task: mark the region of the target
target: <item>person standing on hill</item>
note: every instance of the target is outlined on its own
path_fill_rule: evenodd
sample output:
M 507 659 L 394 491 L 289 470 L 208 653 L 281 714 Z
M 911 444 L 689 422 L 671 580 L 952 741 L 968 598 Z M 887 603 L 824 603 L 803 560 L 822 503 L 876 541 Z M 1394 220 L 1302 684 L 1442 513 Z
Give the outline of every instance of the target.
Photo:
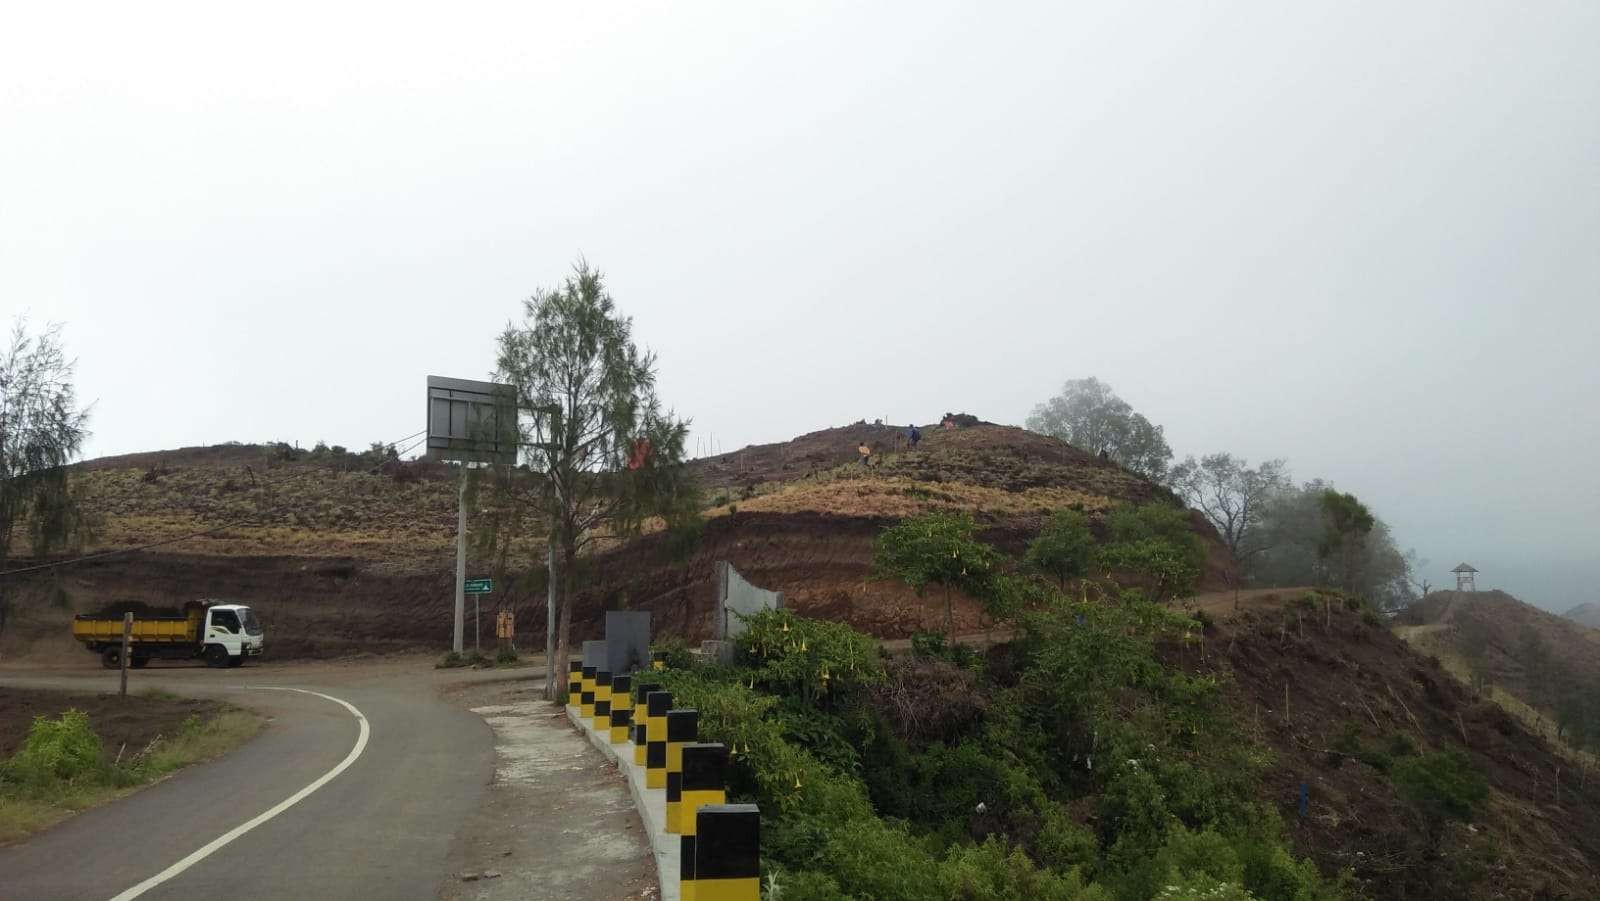
M 861 463 L 865 466 L 869 464 L 871 449 L 865 441 L 862 441 L 857 448 Z
M 910 449 L 915 450 L 922 437 L 917 425 L 913 424 L 908 427 L 907 437 Z

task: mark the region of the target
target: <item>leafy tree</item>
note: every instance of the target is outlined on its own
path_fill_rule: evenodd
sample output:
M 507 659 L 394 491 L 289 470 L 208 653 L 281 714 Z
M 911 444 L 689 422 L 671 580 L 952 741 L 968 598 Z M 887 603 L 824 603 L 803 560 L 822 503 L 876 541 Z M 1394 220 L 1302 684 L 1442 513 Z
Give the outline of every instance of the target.
M 1266 548 L 1260 528 L 1269 498 L 1289 486 L 1286 463 L 1280 459 L 1266 461 L 1252 468 L 1245 459 L 1226 453 L 1205 455 L 1198 461 L 1192 456 L 1172 469 L 1169 482 L 1191 507 L 1200 510 L 1215 527 L 1236 560 L 1245 567 Z
M 1160 601 L 1192 593 L 1203 570 L 1205 559 L 1205 548 L 1190 527 L 1188 511 L 1165 504 L 1153 503 L 1137 506 L 1127 505 L 1116 508 L 1108 517 L 1109 541 L 1095 552 L 1095 565 L 1101 569 L 1134 573 L 1148 582 L 1152 599 Z
M 1484 778 L 1471 764 L 1465 754 L 1453 749 L 1406 758 L 1395 765 L 1392 777 L 1401 794 L 1418 812 L 1424 823 L 1429 852 L 1436 853 L 1446 824 L 1451 820 L 1469 821 L 1476 806 L 1487 798 L 1489 788 Z
M 904 521 L 883 531 L 876 541 L 873 569 L 876 576 L 901 579 L 914 588 L 920 597 L 930 583 L 943 587 L 945 604 L 945 630 L 948 635 L 952 629 L 951 589 L 957 587 L 976 595 L 986 594 L 1002 556 L 991 547 L 975 539 L 976 526 L 970 513 L 932 513 Z
M 1395 610 L 1409 602 L 1415 595 L 1408 558 L 1398 548 L 1386 524 L 1375 515 L 1371 530 L 1358 542 L 1330 557 L 1321 553 L 1327 539 L 1328 525 L 1321 499 L 1333 486 L 1318 479 L 1274 494 L 1265 507 L 1260 527 L 1262 549 L 1251 568 L 1251 579 L 1259 585 L 1344 587 L 1354 584 L 1354 593 L 1367 598 L 1382 610 Z
M 1083 576 L 1088 572 L 1093 553 L 1094 539 L 1086 517 L 1080 512 L 1064 508 L 1053 514 L 1039 534 L 1028 545 L 1025 562 L 1029 567 L 1057 580 L 1060 590 L 1065 591 L 1067 581 Z
M 79 454 L 86 434 L 87 413 L 77 407 L 72 379 L 75 364 L 64 355 L 58 326 L 50 326 L 37 336 L 29 336 L 24 319 L 16 320 L 9 343 L 0 347 L 0 571 L 6 570 L 17 529 L 26 526 L 33 556 L 40 556 L 84 538 L 90 523 L 65 467 Z M 0 633 L 4 630 L 13 600 L 4 581 L 0 581 Z
M 1324 519 L 1324 532 L 1318 548 L 1319 555 L 1325 559 L 1338 558 L 1341 570 L 1341 582 L 1346 591 L 1356 592 L 1356 575 L 1360 551 L 1367 536 L 1374 528 L 1376 520 L 1367 507 L 1351 494 L 1328 489 L 1321 494 L 1320 503 Z
M 1103 453 L 1122 466 L 1151 480 L 1161 481 L 1173 455 L 1161 427 L 1153 424 L 1113 392 L 1110 386 L 1093 377 L 1066 381 L 1060 394 L 1036 406 L 1026 421 L 1027 429 L 1062 439 L 1075 446 L 1093 453 Z
M 663 484 L 682 471 L 682 447 L 688 424 L 662 409 L 655 392 L 655 356 L 638 348 L 632 337 L 632 319 L 619 314 L 600 273 L 581 260 L 559 289 L 537 291 L 524 304 L 523 322 L 508 324 L 499 339 L 498 376 L 513 386 L 520 410 L 532 412 L 520 422 L 528 469 L 540 475 L 536 494 L 525 498 L 543 511 L 550 547 L 550 583 L 558 620 L 555 658 L 547 663 L 547 672 L 568 656 L 573 575 L 581 549 L 596 538 L 631 526 L 650 513 Z

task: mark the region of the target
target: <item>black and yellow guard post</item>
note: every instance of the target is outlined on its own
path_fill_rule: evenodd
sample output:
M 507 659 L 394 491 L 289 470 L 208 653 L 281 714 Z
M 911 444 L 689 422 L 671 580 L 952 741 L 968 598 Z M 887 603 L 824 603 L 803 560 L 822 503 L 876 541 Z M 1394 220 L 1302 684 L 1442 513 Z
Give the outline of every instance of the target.
M 669 710 L 666 716 L 667 729 L 665 786 L 666 790 L 666 805 L 664 831 L 670 834 L 678 833 L 682 782 L 682 753 L 684 748 L 697 740 L 698 711 L 691 709 L 680 710 Z
M 609 738 L 611 701 L 611 688 L 612 674 L 607 670 L 597 670 L 595 677 L 594 707 L 592 719 L 592 726 L 597 732 L 601 732 Z
M 646 753 L 647 741 L 646 728 L 648 695 L 652 692 L 660 690 L 660 685 L 653 683 L 634 684 L 634 713 L 632 719 L 633 758 L 635 765 L 642 767 L 646 766 Z
M 626 675 L 612 676 L 611 687 L 611 705 L 609 735 L 609 742 L 614 745 L 625 743 L 628 739 L 632 710 L 631 677 Z
M 648 694 L 646 700 L 646 789 L 664 789 L 666 785 L 667 742 L 666 725 L 666 716 L 672 704 L 672 694 L 665 691 L 656 691 Z
M 581 682 L 579 719 L 589 719 L 593 717 L 594 697 L 594 679 L 596 672 L 596 667 L 584 666 L 581 670 Z
M 684 746 L 682 753 L 683 765 L 681 793 L 678 812 L 680 837 L 680 897 L 686 901 L 695 901 L 695 886 L 696 815 L 701 806 L 726 804 L 724 782 L 728 753 L 726 747 L 719 743 L 694 743 Z
M 725 774 L 728 758 L 727 748 L 719 743 L 690 743 L 682 749 L 682 774 L 678 825 L 678 831 L 685 836 L 694 836 L 696 825 L 695 814 L 701 806 L 726 803 Z
M 683 871 L 692 875 L 693 881 L 681 882 L 683 901 L 760 901 L 759 849 L 760 845 L 760 809 L 754 804 L 701 805 L 697 812 L 691 852 L 694 859 Z
M 651 668 L 656 671 L 665 670 L 667 667 L 667 651 L 651 651 Z
M 580 660 L 572 660 L 569 665 L 569 685 L 568 706 L 581 707 L 582 680 L 582 665 Z

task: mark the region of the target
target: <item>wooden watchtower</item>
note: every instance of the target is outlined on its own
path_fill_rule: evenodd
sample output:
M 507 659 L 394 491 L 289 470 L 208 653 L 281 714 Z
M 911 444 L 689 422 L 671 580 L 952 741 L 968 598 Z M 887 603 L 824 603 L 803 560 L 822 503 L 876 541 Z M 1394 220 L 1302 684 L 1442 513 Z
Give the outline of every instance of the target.
M 1456 574 L 1457 582 L 1457 591 L 1476 591 L 1474 575 L 1479 571 L 1464 561 L 1451 571 Z

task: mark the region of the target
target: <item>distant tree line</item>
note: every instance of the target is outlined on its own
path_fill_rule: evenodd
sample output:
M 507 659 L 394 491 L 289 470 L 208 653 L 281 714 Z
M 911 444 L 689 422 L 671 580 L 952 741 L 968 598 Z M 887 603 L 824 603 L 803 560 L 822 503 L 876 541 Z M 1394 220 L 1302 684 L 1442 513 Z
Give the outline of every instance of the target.
M 1190 506 L 1206 515 L 1238 563 L 1240 585 L 1273 586 L 1304 585 L 1337 588 L 1369 599 L 1381 609 L 1393 611 L 1415 599 L 1411 554 L 1401 552 L 1388 526 L 1358 498 L 1319 478 L 1295 485 L 1284 460 L 1275 458 L 1252 466 L 1248 460 L 1225 452 L 1186 458 L 1176 466 L 1162 427 L 1149 421 L 1101 381 L 1093 377 L 1067 381 L 1059 394 L 1038 405 L 1025 423 L 1030 430 L 1060 438 L 1173 490 Z

